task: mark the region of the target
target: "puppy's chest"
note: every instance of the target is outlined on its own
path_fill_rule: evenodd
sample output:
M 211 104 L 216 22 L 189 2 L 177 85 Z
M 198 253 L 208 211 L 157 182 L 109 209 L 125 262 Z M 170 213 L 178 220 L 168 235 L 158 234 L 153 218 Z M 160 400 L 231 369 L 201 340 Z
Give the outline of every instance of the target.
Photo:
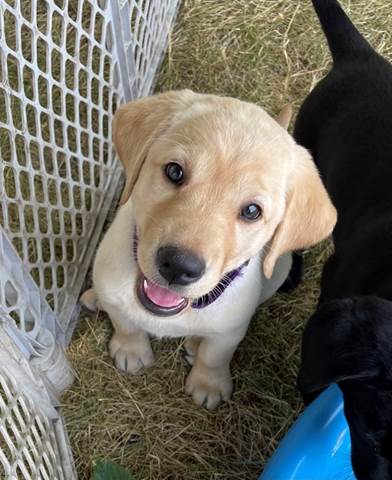
M 150 317 L 142 319 L 141 326 L 142 328 L 158 338 L 167 337 L 175 337 L 190 336 L 194 335 L 199 336 L 205 336 L 219 333 L 219 323 L 217 326 L 216 317 L 213 311 L 208 310 L 201 313 L 191 307 L 178 316 L 168 317 Z M 138 307 L 142 309 L 144 307 Z

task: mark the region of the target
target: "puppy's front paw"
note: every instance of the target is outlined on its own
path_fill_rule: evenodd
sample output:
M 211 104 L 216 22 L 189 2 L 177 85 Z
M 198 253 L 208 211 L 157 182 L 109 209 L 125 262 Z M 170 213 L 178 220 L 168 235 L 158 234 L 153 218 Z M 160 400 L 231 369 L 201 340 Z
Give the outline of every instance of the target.
M 114 361 L 116 367 L 120 370 L 132 375 L 142 373 L 143 369 L 152 366 L 154 359 L 153 354 L 148 336 L 144 332 L 140 332 L 130 335 L 126 335 L 115 332 L 112 337 L 109 346 L 109 352 Z
M 80 298 L 80 303 L 84 306 L 91 311 L 95 312 L 98 310 L 102 310 L 102 309 L 97 297 L 93 288 L 90 288 L 83 293 Z
M 230 399 L 233 387 L 231 375 L 229 366 L 215 368 L 211 368 L 197 364 L 192 369 L 186 380 L 185 389 L 187 394 L 192 396 L 194 403 L 200 406 L 204 406 L 210 410 L 214 409 L 221 403 Z

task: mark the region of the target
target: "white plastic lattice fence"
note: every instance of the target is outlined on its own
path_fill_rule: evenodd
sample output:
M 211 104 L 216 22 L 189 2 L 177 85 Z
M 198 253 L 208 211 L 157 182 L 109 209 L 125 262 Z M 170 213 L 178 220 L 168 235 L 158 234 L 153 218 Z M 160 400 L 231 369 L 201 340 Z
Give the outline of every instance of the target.
M 17 346 L 21 356 L 31 367 L 31 382 L 40 381 L 42 385 L 39 391 L 53 402 L 58 394 L 69 384 L 72 374 L 59 345 L 65 346 L 70 339 L 78 309 L 77 299 L 109 208 L 118 193 L 121 173 L 111 142 L 111 124 L 113 113 L 119 103 L 148 94 L 151 90 L 155 73 L 166 46 L 169 29 L 176 11 L 178 0 L 0 0 L 0 310 L 1 338 Z M 30 391 L 14 380 L 17 364 L 4 355 L 0 364 L 0 458 L 7 478 L 39 479 L 44 478 L 74 478 L 74 473 L 62 473 L 63 460 L 59 452 L 67 450 L 59 439 L 59 449 L 45 450 L 48 438 L 61 430 L 61 421 L 56 419 L 57 430 L 52 428 L 53 415 L 43 411 L 40 422 L 47 427 L 45 440 L 39 442 L 31 431 L 37 399 L 29 400 Z M 30 440 L 23 440 L 15 433 L 5 435 L 6 425 L 14 409 L 27 415 L 23 429 Z M 49 463 L 41 470 L 36 464 L 41 446 Z M 20 462 L 23 448 L 30 448 L 24 468 Z M 59 464 L 48 466 L 55 456 Z M 8 445 L 8 455 L 1 447 Z
M 52 404 L 52 399 L 47 395 L 44 382 L 31 367 L 28 362 L 16 346 L 0 327 L 0 410 L 1 414 L 0 429 L 0 478 L 16 480 L 23 479 L 67 480 L 75 478 L 71 455 L 68 448 L 62 420 L 57 411 Z

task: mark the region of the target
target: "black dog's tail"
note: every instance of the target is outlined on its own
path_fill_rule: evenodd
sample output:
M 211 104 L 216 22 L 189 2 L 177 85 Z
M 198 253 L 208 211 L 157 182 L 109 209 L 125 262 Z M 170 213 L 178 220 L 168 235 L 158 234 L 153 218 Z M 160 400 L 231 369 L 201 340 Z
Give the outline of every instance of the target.
M 374 55 L 374 50 L 359 32 L 345 13 L 337 0 L 312 0 L 315 9 L 328 42 L 334 63 L 366 57 Z

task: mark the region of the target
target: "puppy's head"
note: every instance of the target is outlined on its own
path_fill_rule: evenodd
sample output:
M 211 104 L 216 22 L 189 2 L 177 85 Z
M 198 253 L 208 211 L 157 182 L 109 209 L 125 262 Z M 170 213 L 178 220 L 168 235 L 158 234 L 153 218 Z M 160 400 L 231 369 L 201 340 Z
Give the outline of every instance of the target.
M 352 449 L 352 462 L 354 471 L 358 480 L 369 479 L 382 480 L 392 478 L 392 302 L 375 297 L 360 297 L 333 301 L 323 304 L 310 319 L 304 331 L 302 346 L 302 362 L 298 379 L 299 390 L 305 394 L 325 387 L 337 381 L 343 393 L 345 413 L 350 430 Z
M 230 98 L 195 94 L 191 90 L 167 93 L 136 101 L 122 106 L 115 115 L 113 131 L 115 145 L 126 174 L 126 183 L 121 200 L 123 204 L 129 201 L 131 196 L 138 237 L 138 261 L 142 274 L 152 283 L 171 289 L 174 303 L 177 296 L 197 298 L 212 290 L 226 273 L 236 268 L 265 248 L 264 271 L 267 277 L 271 276 L 277 258 L 285 252 L 311 245 L 330 234 L 336 220 L 336 213 L 320 180 L 314 165 L 307 151 L 297 145 L 282 127 L 259 107 Z

